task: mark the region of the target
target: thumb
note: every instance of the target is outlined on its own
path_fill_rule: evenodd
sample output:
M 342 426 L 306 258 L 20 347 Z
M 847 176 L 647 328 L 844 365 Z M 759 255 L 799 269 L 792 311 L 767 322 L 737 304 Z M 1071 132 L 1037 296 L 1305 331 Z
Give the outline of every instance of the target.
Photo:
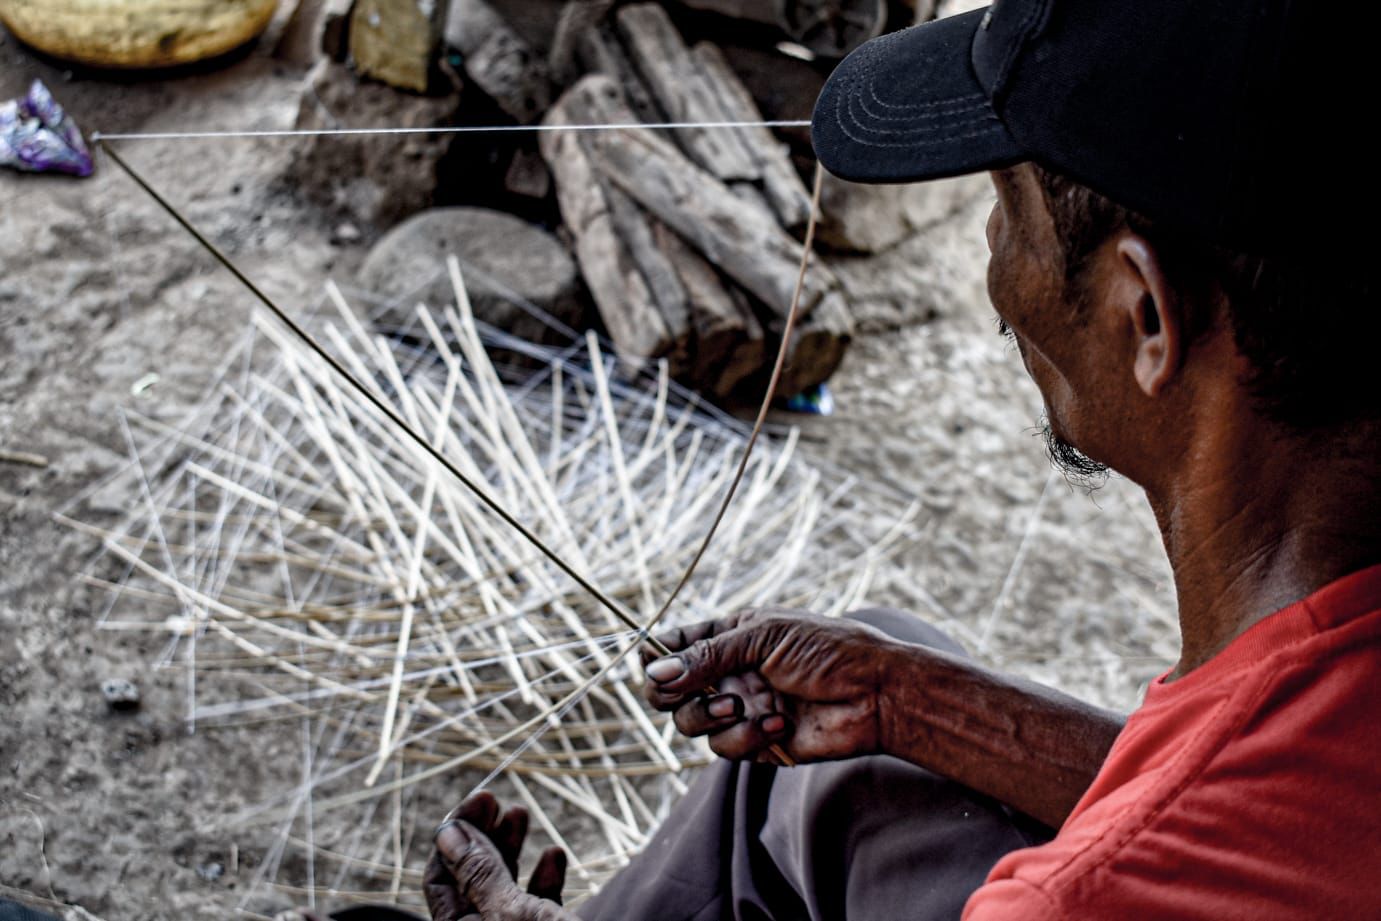
M 657 659 L 647 665 L 646 674 L 660 695 L 680 695 L 718 684 L 726 676 L 758 670 L 766 653 L 776 644 L 761 626 L 744 626 L 696 642 L 672 655 Z
M 484 914 L 487 907 L 502 903 L 517 890 L 496 847 L 489 841 L 488 837 L 462 820 L 452 820 L 443 824 L 435 839 L 436 848 L 457 886 L 472 903 Z

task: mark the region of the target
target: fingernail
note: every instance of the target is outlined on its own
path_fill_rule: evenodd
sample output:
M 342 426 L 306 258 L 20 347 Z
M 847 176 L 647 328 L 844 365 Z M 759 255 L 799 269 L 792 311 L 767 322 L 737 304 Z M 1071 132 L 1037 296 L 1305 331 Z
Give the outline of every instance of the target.
M 786 728 L 786 722 L 784 717 L 778 714 L 771 714 L 762 718 L 760 722 L 760 726 L 763 732 L 768 735 L 773 736 L 780 734 Z
M 722 718 L 736 715 L 738 711 L 738 701 L 733 695 L 723 695 L 711 699 L 707 705 L 707 711 L 711 717 Z
M 443 823 L 437 831 L 434 840 L 437 847 L 445 855 L 454 859 L 464 853 L 470 846 L 471 842 L 468 834 L 458 821 L 452 820 Z
M 646 668 L 646 673 L 649 678 L 658 683 L 664 683 L 674 680 L 685 673 L 685 665 L 681 658 L 673 656 L 659 659 L 649 664 Z

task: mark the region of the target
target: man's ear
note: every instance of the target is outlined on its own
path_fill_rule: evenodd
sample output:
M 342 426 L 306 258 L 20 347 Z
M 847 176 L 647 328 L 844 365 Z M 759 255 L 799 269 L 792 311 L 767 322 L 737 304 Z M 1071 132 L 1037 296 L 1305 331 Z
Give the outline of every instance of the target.
M 1133 372 L 1139 388 L 1149 397 L 1157 397 L 1179 372 L 1183 357 L 1183 317 L 1178 302 L 1162 268 L 1158 254 L 1144 238 L 1134 233 L 1125 233 L 1116 244 L 1117 270 L 1120 276 L 1118 306 L 1125 311 L 1134 337 L 1134 357 Z

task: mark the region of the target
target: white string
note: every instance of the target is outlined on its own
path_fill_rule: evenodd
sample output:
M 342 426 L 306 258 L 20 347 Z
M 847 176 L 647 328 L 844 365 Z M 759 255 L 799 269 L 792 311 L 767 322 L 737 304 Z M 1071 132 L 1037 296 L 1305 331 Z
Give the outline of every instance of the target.
M 346 136 L 534 132 L 571 131 L 594 131 L 624 129 L 666 130 L 689 129 L 768 128 L 801 128 L 810 126 L 810 120 L 767 120 L 761 121 L 677 122 L 643 123 L 565 124 L 497 125 L 402 128 L 306 129 L 133 133 L 91 133 L 92 142 L 102 140 L 111 141 L 258 138 L 295 138 L 329 136 Z

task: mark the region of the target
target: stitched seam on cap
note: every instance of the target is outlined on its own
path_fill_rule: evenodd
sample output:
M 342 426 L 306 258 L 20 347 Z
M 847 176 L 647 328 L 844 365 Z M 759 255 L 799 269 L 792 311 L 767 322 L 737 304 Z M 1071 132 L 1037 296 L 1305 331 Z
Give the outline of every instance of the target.
M 891 115 L 875 114 L 868 104 L 870 100 L 857 97 L 858 104 L 873 117 L 879 121 L 897 121 L 940 120 L 962 116 L 974 112 L 989 109 L 987 98 L 980 96 L 975 103 L 942 111 L 924 113 Z M 886 103 L 878 99 L 874 87 L 870 85 L 868 94 L 873 101 L 886 108 Z
M 904 110 L 922 110 L 937 109 L 977 101 L 987 102 L 987 97 L 982 92 L 977 92 L 938 100 L 910 103 L 896 103 L 883 100 L 876 95 L 876 81 L 869 80 L 867 84 L 869 93 L 880 106 L 891 109 Z
M 838 107 L 844 102 L 842 93 L 836 100 L 836 122 L 844 134 L 851 140 L 863 146 L 887 148 L 888 147 L 927 148 L 988 135 L 1003 127 L 1001 121 L 993 114 L 987 113 L 981 118 L 958 123 L 950 127 L 957 129 L 992 122 L 979 130 L 961 134 L 949 134 L 942 138 L 932 138 L 931 140 L 882 142 L 869 140 L 850 131 L 850 122 L 859 129 L 879 134 L 899 134 L 916 133 L 892 129 L 874 129 L 856 118 L 852 111 L 840 112 Z M 922 135 L 932 133 L 929 129 L 921 128 Z M 847 120 L 842 116 L 847 115 Z

